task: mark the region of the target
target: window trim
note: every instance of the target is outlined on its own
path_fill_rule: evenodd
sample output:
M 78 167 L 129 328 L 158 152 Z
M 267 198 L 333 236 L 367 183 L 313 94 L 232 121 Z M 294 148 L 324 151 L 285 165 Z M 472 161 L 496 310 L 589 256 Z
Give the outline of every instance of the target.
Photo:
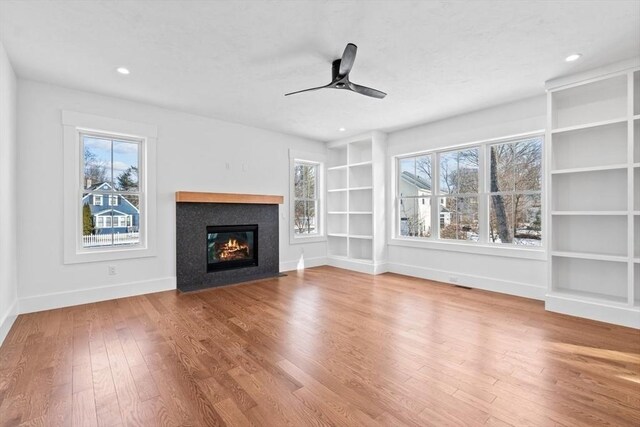
M 324 208 L 325 204 L 325 154 L 304 152 L 289 150 L 289 218 L 288 225 L 290 238 L 288 243 L 295 244 L 322 242 L 327 240 L 325 231 L 326 217 Z M 317 209 L 318 233 L 307 235 L 296 234 L 294 221 L 295 215 L 295 164 L 299 162 L 316 165 L 318 174 L 316 187 Z
M 64 263 L 68 264 L 148 257 L 156 256 L 156 222 L 157 218 L 156 199 L 156 160 L 157 126 L 83 113 L 62 110 L 63 139 L 64 149 L 64 179 L 63 183 L 64 193 Z M 140 175 L 141 197 L 140 224 L 145 230 L 140 237 L 140 244 L 128 247 L 83 248 L 81 231 L 82 217 L 82 207 L 77 201 L 78 195 L 83 191 L 81 166 L 83 158 L 81 151 L 80 137 L 81 133 L 104 134 L 114 137 L 141 140 L 140 154 L 142 171 Z
M 538 130 L 524 133 L 437 148 L 394 155 L 390 157 L 391 183 L 390 212 L 389 245 L 444 250 L 540 260 L 547 260 L 548 242 L 546 235 L 546 179 L 545 175 L 546 165 L 546 157 L 545 130 Z M 460 150 L 479 147 L 479 161 L 478 204 L 479 242 L 444 239 L 439 239 L 439 206 L 433 206 L 440 197 L 439 184 L 432 176 L 432 187 L 437 186 L 437 194 L 424 196 L 432 199 L 432 224 L 438 225 L 437 229 L 432 228 L 431 236 L 421 238 L 400 236 L 400 219 L 398 214 L 399 192 L 398 165 L 399 159 L 425 155 L 432 155 L 432 171 L 439 167 L 439 153 L 455 150 Z M 540 136 L 543 140 L 542 148 L 540 197 L 542 204 L 541 220 L 542 226 L 542 245 L 538 247 L 522 246 L 498 243 L 490 243 L 489 238 L 489 214 L 488 197 L 492 194 L 487 190 L 489 176 L 486 172 L 488 166 L 487 151 L 492 145 L 511 142 Z M 433 173 L 439 178 L 439 170 Z

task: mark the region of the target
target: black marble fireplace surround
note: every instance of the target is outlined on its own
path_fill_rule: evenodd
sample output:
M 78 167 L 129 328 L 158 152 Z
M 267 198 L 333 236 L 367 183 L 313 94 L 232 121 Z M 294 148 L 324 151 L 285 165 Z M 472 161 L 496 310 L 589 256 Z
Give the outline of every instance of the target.
M 176 254 L 177 286 L 180 291 L 191 291 L 277 276 L 279 272 L 279 220 L 277 204 L 212 203 L 176 202 Z M 207 227 L 224 226 L 235 226 L 258 225 L 258 260 L 257 265 L 208 272 Z

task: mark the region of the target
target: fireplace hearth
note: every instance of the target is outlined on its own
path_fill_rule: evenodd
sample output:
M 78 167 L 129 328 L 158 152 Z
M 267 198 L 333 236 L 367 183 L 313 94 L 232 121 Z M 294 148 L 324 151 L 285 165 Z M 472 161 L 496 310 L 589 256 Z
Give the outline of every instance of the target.
M 227 225 L 223 226 L 207 226 L 207 271 L 210 272 L 258 265 L 258 225 Z

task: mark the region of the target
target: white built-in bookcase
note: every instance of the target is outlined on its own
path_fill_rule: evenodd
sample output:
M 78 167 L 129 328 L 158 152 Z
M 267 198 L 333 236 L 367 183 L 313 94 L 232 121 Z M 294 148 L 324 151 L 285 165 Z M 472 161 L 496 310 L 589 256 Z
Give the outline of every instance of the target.
M 550 213 L 547 223 L 547 235 L 550 241 L 549 288 L 546 303 L 549 310 L 640 328 L 640 70 L 633 64 L 617 71 L 607 70 L 606 74 L 585 79 L 584 75 L 572 82 L 566 79 L 548 83 L 547 170 L 547 204 Z
M 380 272 L 385 258 L 385 182 L 384 163 L 386 150 L 384 133 L 374 132 L 365 135 L 329 143 L 327 161 L 327 231 L 329 264 L 336 266 L 375 274 Z

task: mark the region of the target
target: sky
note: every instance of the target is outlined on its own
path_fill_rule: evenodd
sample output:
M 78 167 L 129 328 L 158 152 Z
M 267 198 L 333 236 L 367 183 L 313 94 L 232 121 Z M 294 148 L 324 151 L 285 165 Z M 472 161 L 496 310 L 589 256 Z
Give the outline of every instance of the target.
M 111 166 L 111 148 L 113 140 L 113 178 L 114 180 L 123 172 L 131 166 L 138 166 L 138 151 L 139 145 L 133 142 L 98 138 L 89 136 L 84 136 L 84 144 L 85 148 L 91 151 L 96 157 L 97 162 L 103 164 L 109 169 Z

